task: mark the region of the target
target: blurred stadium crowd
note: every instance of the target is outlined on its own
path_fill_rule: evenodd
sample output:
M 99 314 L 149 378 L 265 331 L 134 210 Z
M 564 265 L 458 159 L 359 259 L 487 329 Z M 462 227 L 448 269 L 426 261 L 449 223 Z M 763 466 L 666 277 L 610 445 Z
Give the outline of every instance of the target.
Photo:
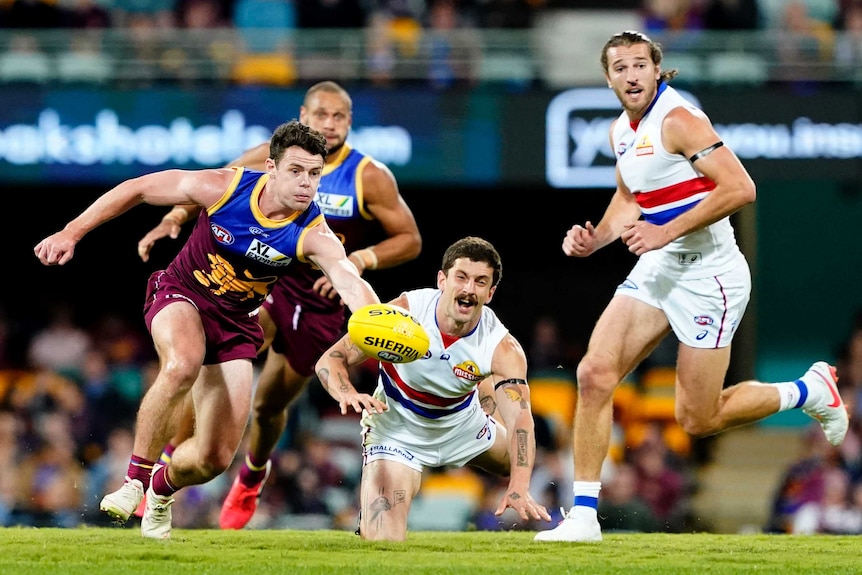
M 610 3 L 582 0 L 5 0 L 0 3 L 0 83 L 107 84 L 140 87 L 165 82 L 284 86 L 323 79 L 360 80 L 379 87 L 410 81 L 441 89 L 498 81 L 523 87 L 549 80 L 549 66 L 570 66 L 563 46 L 553 47 L 551 36 L 560 36 L 564 21 L 576 21 L 579 8 L 610 15 L 604 20 L 641 28 L 664 42 L 669 65 L 696 65 L 695 73 L 750 82 L 802 79 L 853 80 L 862 57 L 862 1 L 853 0 L 633 0 Z M 577 28 L 569 30 L 571 43 L 580 41 Z M 742 33 L 722 38 L 709 33 Z

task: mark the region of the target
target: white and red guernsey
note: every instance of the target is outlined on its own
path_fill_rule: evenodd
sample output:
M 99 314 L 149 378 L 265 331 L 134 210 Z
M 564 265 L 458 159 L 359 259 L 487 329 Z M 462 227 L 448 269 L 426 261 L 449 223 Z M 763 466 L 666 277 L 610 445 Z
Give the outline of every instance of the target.
M 618 166 L 623 182 L 635 196 L 645 220 L 656 225 L 662 225 L 695 206 L 715 188 L 715 183 L 696 170 L 689 159 L 680 154 L 672 154 L 663 147 L 661 133 L 663 120 L 670 111 L 678 107 L 698 109 L 671 87 L 662 82 L 659 86 L 656 98 L 639 123 L 631 124 L 625 111 L 620 115 L 614 127 L 612 139 Z M 696 279 L 718 275 L 731 269 L 736 265 L 739 252 L 730 220 L 726 217 L 706 227 L 679 238 L 661 249 L 645 253 L 640 259 L 650 259 L 666 273 L 680 279 Z

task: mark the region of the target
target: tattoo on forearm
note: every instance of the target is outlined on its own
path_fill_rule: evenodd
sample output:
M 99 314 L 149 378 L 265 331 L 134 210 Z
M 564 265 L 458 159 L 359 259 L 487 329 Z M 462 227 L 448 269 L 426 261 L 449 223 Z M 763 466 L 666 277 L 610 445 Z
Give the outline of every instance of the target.
M 343 376 L 339 375 L 339 391 L 344 392 L 346 392 L 349 388 L 350 384 L 349 380 L 345 381 L 342 377 Z
M 346 362 L 346 354 L 343 352 L 339 350 L 334 350 L 329 354 L 329 358 L 336 359 Z
M 526 430 L 518 429 L 515 432 L 517 443 L 516 465 L 519 467 L 527 467 L 529 463 L 528 460 L 529 443 L 528 442 L 529 434 Z
M 493 415 L 496 410 L 497 406 L 495 399 L 489 395 L 485 395 L 480 397 L 480 404 L 484 412 L 488 415 Z

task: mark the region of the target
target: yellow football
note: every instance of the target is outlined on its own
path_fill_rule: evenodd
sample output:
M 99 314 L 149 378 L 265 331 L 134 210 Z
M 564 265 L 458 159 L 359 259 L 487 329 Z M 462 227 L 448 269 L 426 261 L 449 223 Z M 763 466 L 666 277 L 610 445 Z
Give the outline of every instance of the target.
M 408 363 L 423 357 L 429 349 L 429 337 L 420 322 L 405 309 L 391 304 L 382 303 L 364 306 L 353 312 L 348 321 L 347 329 L 352 342 L 368 356 L 385 362 L 396 363 Z

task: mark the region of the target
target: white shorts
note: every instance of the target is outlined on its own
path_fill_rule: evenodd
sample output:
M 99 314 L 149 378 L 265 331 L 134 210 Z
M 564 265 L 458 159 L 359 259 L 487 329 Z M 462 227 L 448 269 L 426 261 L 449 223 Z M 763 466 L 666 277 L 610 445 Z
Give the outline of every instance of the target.
M 446 466 L 461 467 L 492 447 L 497 435 L 497 422 L 480 409 L 471 409 L 471 414 L 456 425 L 442 429 L 438 437 L 429 437 L 429 428 L 425 427 L 420 434 L 412 433 L 410 422 L 402 421 L 403 425 L 397 425 L 398 414 L 390 406 L 390 411 L 374 415 L 375 418 L 388 418 L 386 425 L 375 425 L 363 428 L 363 464 L 382 459 L 396 461 L 422 472 L 424 467 L 434 468 Z M 435 425 L 432 420 L 428 426 Z
M 664 312 L 673 331 L 680 342 L 693 348 L 721 348 L 729 345 L 746 309 L 751 294 L 751 279 L 749 267 L 744 257 L 740 252 L 736 265 L 731 271 L 714 276 L 700 279 L 670 279 L 648 260 L 640 259 L 624 282 L 617 287 L 615 294 L 635 298 Z

